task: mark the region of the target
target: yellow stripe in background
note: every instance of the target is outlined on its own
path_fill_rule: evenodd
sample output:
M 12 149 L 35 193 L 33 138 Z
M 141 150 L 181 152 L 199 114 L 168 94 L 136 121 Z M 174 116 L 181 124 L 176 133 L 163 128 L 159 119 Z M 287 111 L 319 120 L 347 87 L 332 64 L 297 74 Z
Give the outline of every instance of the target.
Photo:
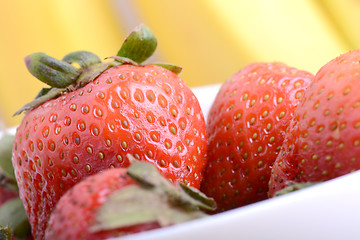
M 118 49 L 124 38 L 132 28 L 140 23 L 145 23 L 154 31 L 159 43 L 157 52 L 153 60 L 177 64 L 183 67 L 182 77 L 191 87 L 223 82 L 246 64 L 255 61 L 281 61 L 289 65 L 313 72 L 328 61 L 346 51 L 360 47 L 360 29 L 357 25 L 360 21 L 360 2 L 352 0 L 189 0 L 51 0 L 19 0 L 3 2 L 0 18 L 0 116 L 9 127 L 20 123 L 21 117 L 12 118 L 11 115 L 26 102 L 32 99 L 43 85 L 35 80 L 27 71 L 23 62 L 24 57 L 33 52 L 43 51 L 56 58 L 62 58 L 66 53 L 77 50 L 88 50 L 98 54 L 102 58 L 116 54 Z
M 25 0 L 17 0 L 15 1 L 6 1 L 2 2 L 2 12 L 0 15 L 0 30 L 1 34 L 0 47 L 0 119 L 3 118 L 6 125 L 11 126 L 19 124 L 22 117 L 20 116 L 13 118 L 12 114 L 24 104 L 34 98 L 43 85 L 43 84 L 35 80 L 28 72 L 22 59 L 27 55 L 34 52 L 45 52 L 51 56 L 61 59 L 64 55 L 72 51 L 81 50 L 88 50 L 97 54 L 102 58 L 116 54 L 122 42 L 125 35 L 121 26 L 115 17 L 111 8 L 107 1 L 99 0 L 35 0 L 31 1 Z
M 225 4 L 220 0 L 208 0 L 207 2 L 218 15 L 218 19 L 227 30 L 232 32 L 234 37 L 238 43 L 235 47 L 242 49 L 246 49 L 255 57 L 256 61 L 281 61 L 289 65 L 307 70 L 313 72 L 317 72 L 318 68 L 335 56 L 345 51 L 348 47 L 344 42 L 342 36 L 338 36 L 332 25 L 327 20 L 319 10 L 314 1 L 308 0 L 273 0 L 269 1 L 265 0 L 241 1 L 224 1 L 232 4 Z
M 336 30 L 338 35 L 344 38 L 344 40 L 348 45 L 350 49 L 355 49 L 360 47 L 360 30 L 359 26 L 360 20 L 360 1 L 356 0 L 317 0 L 316 3 L 318 3 L 321 10 L 326 17 L 328 21 Z
M 280 61 L 292 66 L 315 73 L 321 66 L 331 59 L 346 51 L 350 50 L 353 46 L 349 45 L 345 38 L 333 24 L 329 17 L 315 0 L 296 0 L 292 1 L 284 0 L 255 0 L 251 1 L 237 0 L 186 0 L 178 1 L 156 0 L 151 1 L 143 0 L 132 0 L 132 5 L 140 19 L 152 28 L 159 39 L 159 48 L 162 58 L 179 65 L 183 66 L 184 70 L 181 76 L 191 86 L 195 86 L 222 82 L 240 68 L 253 61 Z M 341 0 L 335 0 L 332 2 L 341 2 Z
M 158 38 L 159 44 L 158 50 L 163 60 L 182 66 L 184 71 L 180 75 L 189 86 L 196 86 L 216 83 L 224 81 L 234 72 L 239 70 L 242 65 L 255 59 L 247 49 L 239 49 L 234 47 L 240 42 L 233 38 L 234 31 L 228 31 L 219 20 L 219 16 L 210 11 L 207 1 L 195 1 L 187 0 L 177 1 L 157 0 L 153 1 L 139 0 L 132 0 L 142 21 L 152 29 Z

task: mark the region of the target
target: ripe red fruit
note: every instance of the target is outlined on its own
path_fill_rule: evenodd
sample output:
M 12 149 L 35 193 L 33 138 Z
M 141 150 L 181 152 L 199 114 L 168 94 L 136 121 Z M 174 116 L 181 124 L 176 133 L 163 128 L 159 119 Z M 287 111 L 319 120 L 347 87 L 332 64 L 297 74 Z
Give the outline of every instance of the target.
M 102 231 L 94 233 L 91 233 L 90 228 L 92 224 L 95 224 L 95 216 L 98 210 L 110 194 L 129 185 L 134 185 L 136 184 L 130 177 L 126 175 L 126 168 L 108 169 L 105 172 L 94 175 L 80 182 L 67 192 L 60 200 L 51 216 L 48 228 L 46 232 L 45 239 L 61 239 L 65 240 L 72 239 L 104 239 L 116 236 L 116 231 Z M 133 233 L 158 228 L 158 224 L 154 223 L 149 223 L 141 225 L 118 230 L 129 233 Z
M 287 186 L 289 181 L 296 182 L 319 182 L 331 179 L 351 172 L 360 169 L 360 115 L 359 111 L 360 103 L 360 98 L 357 90 L 360 88 L 360 50 L 354 50 L 340 56 L 332 60 L 321 68 L 315 76 L 313 84 L 307 90 L 294 115 L 294 118 L 286 135 L 286 139 L 279 155 L 275 162 L 271 176 L 269 194 L 271 196 L 281 189 Z
M 81 72 L 74 83 L 63 89 L 59 83 L 47 94 L 36 99 L 35 103 L 45 101 L 41 105 L 28 111 L 17 130 L 12 159 L 22 199 L 30 221 L 35 239 L 42 239 L 48 218 L 60 197 L 70 188 L 85 177 L 105 169 L 115 167 L 126 167 L 130 164 L 125 155 L 130 153 L 140 160 L 154 163 L 165 177 L 174 182 L 184 182 L 191 186 L 199 188 L 206 157 L 205 122 L 198 102 L 195 96 L 178 75 L 160 66 L 154 65 L 141 65 L 127 58 L 117 57 L 111 65 L 97 62 L 89 67 L 86 63 L 80 71 L 68 63 L 51 58 L 39 53 L 26 58 L 27 66 L 33 74 L 42 80 L 56 75 L 56 79 L 68 79 L 66 75 Z M 73 59 L 80 59 L 79 64 L 84 65 L 84 55 L 88 56 L 88 52 L 81 52 L 64 57 L 69 61 Z M 61 96 L 50 100 L 45 99 L 60 92 Z M 89 78 L 90 82 L 84 86 L 83 80 Z M 129 38 L 126 44 L 132 44 Z M 26 105 L 25 110 L 32 108 Z
M 59 240 L 78 239 L 106 239 L 141 232 L 206 216 L 205 214 L 200 211 L 200 207 L 205 207 L 207 200 L 202 201 L 178 189 L 158 174 L 154 166 L 148 163 L 133 163 L 128 169 L 120 168 L 106 170 L 102 173 L 96 174 L 85 179 L 76 185 L 66 193 L 61 198 L 50 218 L 48 227 L 45 234 L 45 239 Z
M 205 169 L 204 178 L 201 189 L 205 194 L 214 198 L 217 202 L 219 212 L 262 200 L 266 198 L 271 167 L 276 158 L 284 139 L 285 131 L 292 117 L 293 113 L 305 90 L 309 85 L 312 79 L 312 74 L 289 67 L 281 63 L 254 63 L 247 66 L 241 71 L 232 76 L 221 88 L 209 112 L 207 128 L 208 140 L 208 163 Z

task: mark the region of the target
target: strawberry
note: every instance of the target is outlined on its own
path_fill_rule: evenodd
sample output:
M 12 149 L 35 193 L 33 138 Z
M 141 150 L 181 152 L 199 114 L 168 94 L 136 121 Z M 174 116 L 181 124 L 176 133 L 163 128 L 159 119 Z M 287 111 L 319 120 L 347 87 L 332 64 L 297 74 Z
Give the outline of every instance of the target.
M 253 203 L 267 198 L 268 183 L 270 176 L 271 167 L 277 156 L 284 139 L 285 131 L 292 117 L 293 113 L 305 90 L 310 85 L 313 75 L 307 72 L 299 70 L 277 62 L 271 63 L 255 63 L 248 65 L 225 82 L 218 93 L 209 113 L 207 126 L 208 142 L 208 162 L 205 170 L 203 183 L 201 189 L 205 194 L 214 198 L 217 202 L 219 211 L 223 211 Z
M 360 104 L 360 99 L 357 90 L 360 86 L 360 50 L 355 50 L 344 54 L 332 60 L 326 64 L 316 73 L 313 84 L 308 88 L 294 115 L 294 118 L 286 135 L 286 139 L 273 167 L 270 182 L 269 196 L 272 196 L 281 189 L 285 188 L 290 183 L 301 183 L 320 182 L 335 178 L 351 172 L 360 169 L 360 115 L 358 111 Z
M 198 200 L 183 190 L 183 188 L 177 188 L 160 175 L 152 164 L 144 162 L 134 162 L 128 169 L 122 168 L 108 169 L 102 172 L 89 177 L 77 184 L 62 196 L 50 218 L 48 227 L 46 231 L 45 238 L 55 240 L 82 239 L 106 239 L 145 231 L 170 225 L 206 216 L 200 209 L 203 208 L 212 209 L 213 200 L 205 198 L 199 193 L 190 188 L 184 188 L 195 194 L 203 200 Z
M 14 136 L 5 132 L 4 130 L 2 138 L 0 140 L 0 239 L 32 239 L 29 222 L 25 213 L 25 210 L 21 200 L 19 199 L 18 190 L 15 178 L 14 171 L 11 160 L 12 152 L 12 148 L 14 140 Z
M 108 168 L 129 166 L 129 162 L 125 156 L 129 153 L 133 154 L 137 159 L 154 163 L 163 175 L 173 182 L 183 182 L 191 186 L 199 188 L 206 159 L 206 147 L 205 122 L 198 102 L 195 96 L 178 75 L 180 68 L 165 64 L 140 65 L 140 64 L 155 51 L 156 39 L 147 27 L 142 26 L 128 36 L 115 59 L 108 63 L 101 62 L 97 56 L 88 52 L 76 52 L 65 56 L 63 61 L 56 60 L 42 53 L 35 53 L 25 59 L 28 69 L 34 76 L 50 85 L 51 89 L 44 89 L 40 96 L 17 112 L 27 111 L 16 133 L 12 159 L 21 196 L 26 209 L 35 239 L 41 239 L 51 212 L 62 195 L 83 178 Z M 82 68 L 76 69 L 71 63 L 77 62 Z

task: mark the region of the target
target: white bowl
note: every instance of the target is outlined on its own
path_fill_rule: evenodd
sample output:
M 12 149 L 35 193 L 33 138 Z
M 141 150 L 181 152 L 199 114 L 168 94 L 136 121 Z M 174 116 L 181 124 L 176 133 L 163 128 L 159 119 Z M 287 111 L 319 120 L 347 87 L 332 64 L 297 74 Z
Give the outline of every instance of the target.
M 241 239 L 246 240 L 256 240 L 260 239 L 273 240 L 310 240 L 314 239 L 339 240 L 360 240 L 360 170 L 350 174 L 295 192 L 279 197 L 263 201 L 219 214 L 177 225 L 149 231 L 118 238 L 112 238 L 111 240 L 223 240 Z M 201 105 L 205 118 L 219 89 L 220 85 L 192 88 Z M 16 128 L 11 128 L 9 132 L 14 133 Z
M 360 240 L 360 170 L 353 173 L 295 192 L 279 197 L 267 200 L 205 218 L 181 224 L 118 238 L 114 238 L 111 240 L 195 240 L 230 240 L 234 239 L 253 240 L 257 239 L 276 240 L 302 240 L 307 239 L 346 240 Z M 193 91 L 198 98 L 205 117 L 221 85 L 212 85 L 203 87 L 194 88 Z

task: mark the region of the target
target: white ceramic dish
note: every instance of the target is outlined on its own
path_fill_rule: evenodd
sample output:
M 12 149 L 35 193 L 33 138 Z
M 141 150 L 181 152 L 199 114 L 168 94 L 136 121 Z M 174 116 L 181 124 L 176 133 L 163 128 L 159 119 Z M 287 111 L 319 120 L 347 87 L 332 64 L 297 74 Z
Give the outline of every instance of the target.
M 260 239 L 273 240 L 310 240 L 315 239 L 338 240 L 360 240 L 360 170 L 351 174 L 299 191 L 280 197 L 263 201 L 240 208 L 205 218 L 173 226 L 114 239 L 111 240 L 191 240 L 231 240 L 235 239 L 252 240 Z M 198 98 L 203 110 L 205 117 L 219 89 L 219 84 L 193 89 Z
M 360 170 L 351 174 L 299 191 L 280 197 L 263 201 L 240 208 L 205 218 L 173 226 L 132 235 L 120 238 L 114 238 L 110 240 L 194 240 L 233 240 L 237 239 L 248 240 L 305 240 L 360 240 L 360 234 L 360 191 Z M 211 85 L 192 89 L 198 98 L 205 117 L 221 85 Z M 16 128 L 11 128 L 10 132 L 14 133 Z

